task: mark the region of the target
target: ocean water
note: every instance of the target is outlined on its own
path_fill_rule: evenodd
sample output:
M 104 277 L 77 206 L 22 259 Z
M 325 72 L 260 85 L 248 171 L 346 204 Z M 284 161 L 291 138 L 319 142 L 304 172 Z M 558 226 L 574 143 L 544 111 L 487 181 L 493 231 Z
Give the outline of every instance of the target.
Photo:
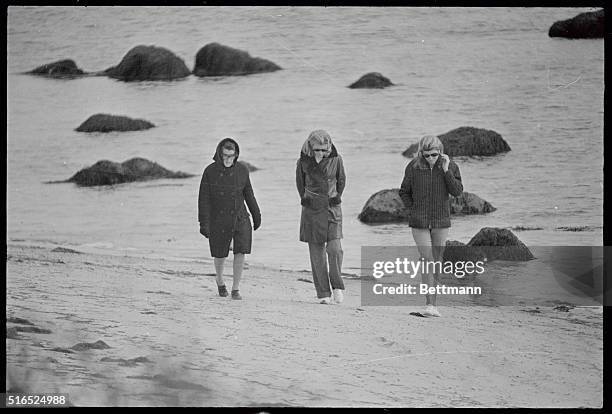
M 197 199 L 201 172 L 211 161 L 218 140 L 232 136 L 241 144 L 241 158 L 261 168 L 250 175 L 263 217 L 261 229 L 254 233 L 253 251 L 246 261 L 286 269 L 309 269 L 308 247 L 298 241 L 300 206 L 295 184 L 295 164 L 302 144 L 312 129 L 326 129 L 346 162 L 347 186 L 343 196 L 345 272 L 359 273 L 361 245 L 414 245 L 407 224 L 366 225 L 356 219 L 368 197 L 379 190 L 399 187 L 407 161 L 400 153 L 424 134 L 441 134 L 462 125 L 497 130 L 513 150 L 493 157 L 457 157 L 465 189 L 491 202 L 498 210 L 487 215 L 455 217 L 449 238 L 466 242 L 482 227 L 540 226 L 541 230 L 514 232 L 529 246 L 602 245 L 603 212 L 603 132 L 604 48 L 603 39 L 571 40 L 548 38 L 550 24 L 590 9 L 580 8 L 438 8 L 202 7 L 9 7 L 7 35 L 7 242 L 60 245 L 113 253 L 201 259 L 210 258 L 208 243 L 198 234 Z M 126 83 L 104 77 L 58 80 L 26 76 L 23 72 L 59 59 L 71 58 L 85 71 L 103 70 L 118 63 L 129 49 L 140 44 L 162 46 L 174 52 L 192 69 L 197 51 L 209 42 L 218 42 L 276 62 L 284 71 L 240 77 L 199 78 L 192 76 L 179 81 Z M 136 156 L 148 158 L 170 169 L 196 174 L 195 178 L 124 184 L 111 187 L 80 188 L 72 184 L 44 184 L 49 180 L 65 180 L 81 169 L 103 159 L 121 162 Z M 73 130 L 94 113 L 109 113 L 147 119 L 158 127 L 146 131 L 89 135 Z M 384 90 L 352 90 L 345 87 L 362 75 L 377 70 L 398 85 Z M 560 231 L 559 226 L 590 226 L 587 232 Z

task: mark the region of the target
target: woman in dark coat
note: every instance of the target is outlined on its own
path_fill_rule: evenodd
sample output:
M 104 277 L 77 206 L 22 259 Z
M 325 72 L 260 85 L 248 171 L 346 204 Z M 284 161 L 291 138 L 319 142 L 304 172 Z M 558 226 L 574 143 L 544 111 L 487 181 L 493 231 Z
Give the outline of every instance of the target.
M 219 296 L 227 296 L 227 290 L 223 281 L 223 268 L 225 260 L 229 253 L 230 244 L 233 239 L 233 251 L 234 252 L 232 299 L 241 299 L 239 288 L 244 262 L 244 255 L 251 252 L 252 233 L 249 215 L 245 206 L 245 200 L 253 219 L 253 230 L 257 230 L 261 224 L 261 214 L 253 192 L 247 167 L 237 162 L 239 155 L 239 147 L 236 141 L 230 138 L 224 138 L 218 144 L 213 158 L 214 162 L 208 165 L 204 171 L 200 185 L 198 207 L 200 227 L 200 233 L 209 240 L 211 254 L 214 259 Z
M 449 195 L 457 196 L 461 195 L 463 188 L 459 167 L 443 152 L 444 148 L 441 142 L 437 137 L 429 135 L 420 139 L 417 155 L 408 165 L 399 192 L 400 196 L 409 212 L 409 222 L 415 242 L 421 256 L 427 261 L 442 261 L 443 252 L 451 223 L 450 214 Z M 427 294 L 425 314 L 431 316 L 441 316 L 436 307 L 436 295 Z M 437 273 L 424 271 L 422 275 L 424 283 L 430 286 L 430 273 L 437 284 Z
M 343 255 L 341 243 L 342 233 L 342 221 L 341 198 L 346 182 L 346 178 L 342 159 L 327 132 L 322 130 L 316 130 L 311 133 L 303 145 L 297 162 L 296 177 L 296 186 L 301 199 L 302 210 L 300 224 L 300 241 L 307 242 L 309 246 L 309 251 L 314 284 L 320 303 L 327 304 L 332 303 L 332 290 L 334 303 L 341 303 L 343 299 L 344 284 L 341 278 L 341 270 Z

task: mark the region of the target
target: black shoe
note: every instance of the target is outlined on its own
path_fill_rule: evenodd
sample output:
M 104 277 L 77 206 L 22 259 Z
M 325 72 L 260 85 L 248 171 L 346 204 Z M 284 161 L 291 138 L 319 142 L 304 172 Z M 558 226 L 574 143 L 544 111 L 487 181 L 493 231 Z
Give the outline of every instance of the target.
M 228 296 L 228 292 L 226 286 L 224 285 L 220 285 L 222 286 L 218 286 L 218 290 L 219 296 L 223 297 L 227 297 Z
M 231 298 L 235 300 L 242 300 L 242 296 L 240 295 L 239 290 L 232 290 L 231 294 Z

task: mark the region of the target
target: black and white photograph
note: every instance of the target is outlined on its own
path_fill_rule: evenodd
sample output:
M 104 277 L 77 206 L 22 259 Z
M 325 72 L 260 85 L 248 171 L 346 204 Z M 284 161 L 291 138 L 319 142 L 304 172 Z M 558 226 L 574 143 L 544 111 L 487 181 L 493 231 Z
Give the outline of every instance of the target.
M 603 408 L 603 318 L 607 302 L 604 231 L 604 8 L 600 7 L 420 7 L 7 5 L 6 206 L 6 407 L 121 406 L 168 407 L 247 407 L 256 411 L 281 407 L 418 408 Z

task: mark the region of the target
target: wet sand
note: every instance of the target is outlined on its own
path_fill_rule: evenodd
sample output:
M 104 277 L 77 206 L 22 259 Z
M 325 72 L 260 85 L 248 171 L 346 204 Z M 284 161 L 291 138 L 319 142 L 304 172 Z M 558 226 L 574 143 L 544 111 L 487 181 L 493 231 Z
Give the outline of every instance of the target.
M 603 316 L 600 308 L 576 307 L 565 313 L 546 307 L 535 308 L 515 306 L 440 306 L 441 318 L 417 318 L 408 314 L 423 307 L 397 306 L 360 306 L 360 281 L 346 280 L 345 302 L 339 305 L 317 304 L 313 284 L 297 279 L 311 279 L 310 274 L 255 267 L 246 268 L 241 286 L 242 302 L 217 296 L 211 261 L 192 262 L 72 252 L 68 250 L 11 245 L 7 246 L 7 390 L 35 393 L 66 393 L 74 406 L 287 406 L 380 407 L 602 407 L 603 395 Z M 226 284 L 231 288 L 231 277 L 226 277 Z

